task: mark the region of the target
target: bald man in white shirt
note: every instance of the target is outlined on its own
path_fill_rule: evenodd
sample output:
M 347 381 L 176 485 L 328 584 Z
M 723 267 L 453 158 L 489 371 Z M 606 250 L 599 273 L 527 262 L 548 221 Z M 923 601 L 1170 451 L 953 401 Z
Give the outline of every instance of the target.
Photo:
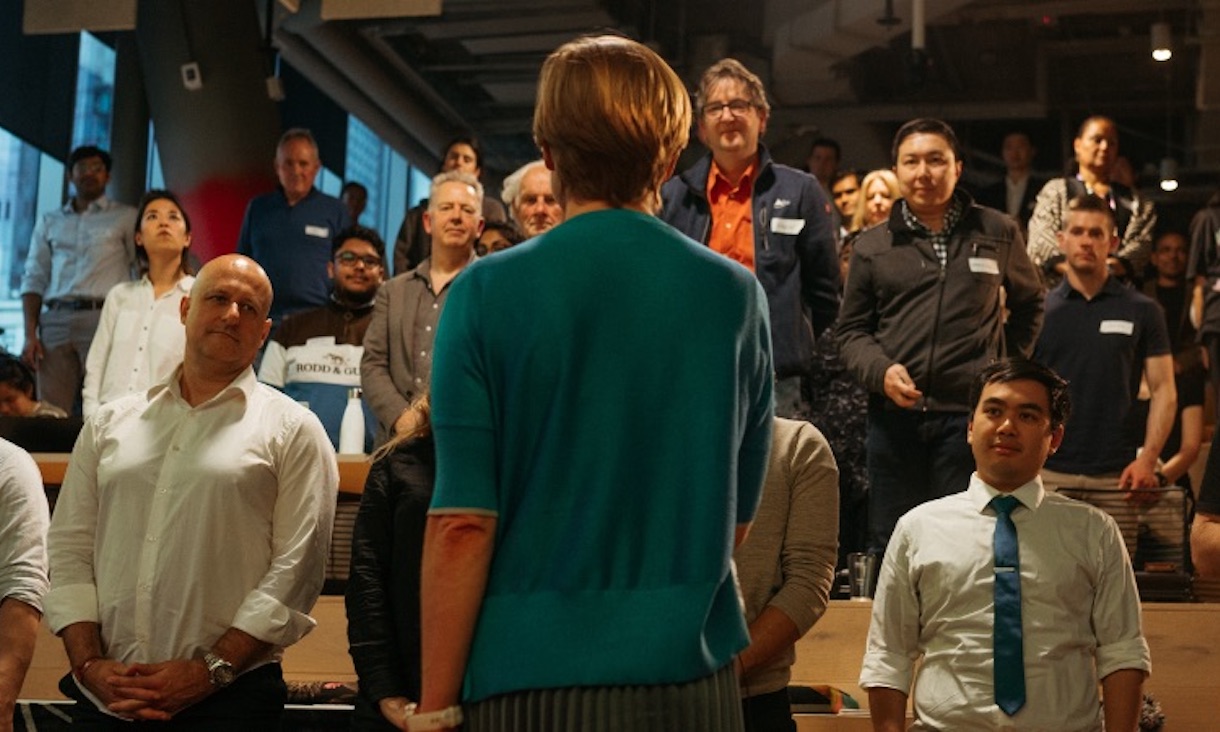
M 324 429 L 314 414 L 274 389 L 258 383 L 251 366 L 268 333 L 272 288 L 264 270 L 251 259 L 231 254 L 207 263 L 180 309 L 187 336 L 183 363 L 165 382 L 102 406 L 85 424 L 72 456 L 50 529 L 49 550 L 53 582 L 45 603 L 49 627 L 63 638 L 73 672 L 59 687 L 77 701 L 73 725 L 95 730 L 129 729 L 126 719 L 173 730 L 276 729 L 287 696 L 279 664 L 283 649 L 303 637 L 316 624 L 308 615 L 321 589 L 338 483 L 336 462 Z

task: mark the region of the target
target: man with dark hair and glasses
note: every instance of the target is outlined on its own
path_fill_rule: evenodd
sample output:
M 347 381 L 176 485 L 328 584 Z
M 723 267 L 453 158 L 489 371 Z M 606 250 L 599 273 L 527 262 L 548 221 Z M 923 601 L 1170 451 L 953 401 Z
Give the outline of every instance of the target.
M 336 449 L 339 445 L 339 432 L 350 389 L 360 387 L 360 363 L 363 352 L 363 340 L 372 318 L 374 299 L 384 278 L 384 243 L 375 230 L 353 225 L 337 234 L 332 242 L 332 257 L 326 268 L 333 284 L 327 305 L 286 317 L 266 347 L 258 376 L 260 381 L 278 388 L 298 401 L 305 402 L 320 419 Z M 374 416 L 365 404 L 365 453 L 370 451 L 376 424 Z
M 679 230 L 755 272 L 766 293 L 770 310 L 776 378 L 776 415 L 798 418 L 808 413 L 808 402 L 801 387 L 812 363 L 814 339 L 833 323 L 838 313 L 839 289 L 834 220 L 830 199 L 812 175 L 774 162 L 759 138 L 765 133 L 770 109 L 761 80 L 735 59 L 723 59 L 705 71 L 694 104 L 698 120 L 698 137 L 711 151 L 689 169 L 667 182 L 661 191 L 664 202 L 661 218 Z

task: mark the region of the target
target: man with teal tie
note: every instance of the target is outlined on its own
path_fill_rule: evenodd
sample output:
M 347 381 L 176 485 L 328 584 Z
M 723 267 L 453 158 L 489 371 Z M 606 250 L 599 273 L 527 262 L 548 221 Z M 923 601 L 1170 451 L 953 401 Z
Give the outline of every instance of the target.
M 1143 682 L 1150 670 L 1150 656 L 1141 628 L 1139 600 L 1130 564 L 1116 522 L 1097 508 L 1044 490 L 1038 471 L 1060 444 L 1071 405 L 1066 382 L 1048 368 L 1027 360 L 1004 359 L 984 368 L 973 384 L 971 402 L 974 406 L 966 434 L 977 466 L 966 491 L 923 504 L 900 518 L 884 557 L 859 685 L 868 691 L 874 731 L 902 731 L 916 664 L 921 658 L 914 700 L 915 730 L 1041 730 L 1131 732 L 1136 731 Z

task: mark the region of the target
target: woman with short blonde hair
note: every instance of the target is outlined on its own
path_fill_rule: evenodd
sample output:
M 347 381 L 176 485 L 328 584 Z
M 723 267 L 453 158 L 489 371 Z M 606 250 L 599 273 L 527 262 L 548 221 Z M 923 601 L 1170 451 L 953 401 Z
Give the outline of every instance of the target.
M 733 578 L 730 552 L 755 513 L 771 439 L 772 368 L 765 294 L 751 273 L 656 219 L 660 185 L 671 173 L 690 132 L 690 102 L 678 77 L 654 51 L 624 37 L 600 36 L 567 43 L 548 58 L 541 73 L 534 131 L 565 213 L 563 223 L 520 245 L 474 263 L 453 283 L 437 333 L 431 391 L 438 476 L 425 535 L 421 589 L 423 691 L 409 729 L 447 729 L 463 722 L 465 732 L 660 730 L 739 731 L 743 724 L 733 658 L 749 641 Z

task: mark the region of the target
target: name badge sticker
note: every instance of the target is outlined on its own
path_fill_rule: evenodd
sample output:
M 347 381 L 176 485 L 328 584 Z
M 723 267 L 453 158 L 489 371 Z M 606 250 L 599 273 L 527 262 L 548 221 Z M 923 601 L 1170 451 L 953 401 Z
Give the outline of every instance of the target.
M 329 228 L 324 226 L 306 225 L 305 228 L 305 234 L 309 236 L 324 238 L 328 238 L 330 234 Z
M 995 259 L 983 257 L 970 257 L 968 260 L 969 267 L 972 272 L 995 275 L 1000 274 L 999 270 L 998 263 Z
M 1134 331 L 1134 323 L 1131 321 L 1117 320 L 1103 320 L 1100 324 L 1099 333 L 1106 334 L 1132 335 Z
M 771 232 L 788 235 L 795 235 L 800 233 L 803 229 L 806 223 L 805 219 L 797 219 L 776 217 L 771 220 Z

